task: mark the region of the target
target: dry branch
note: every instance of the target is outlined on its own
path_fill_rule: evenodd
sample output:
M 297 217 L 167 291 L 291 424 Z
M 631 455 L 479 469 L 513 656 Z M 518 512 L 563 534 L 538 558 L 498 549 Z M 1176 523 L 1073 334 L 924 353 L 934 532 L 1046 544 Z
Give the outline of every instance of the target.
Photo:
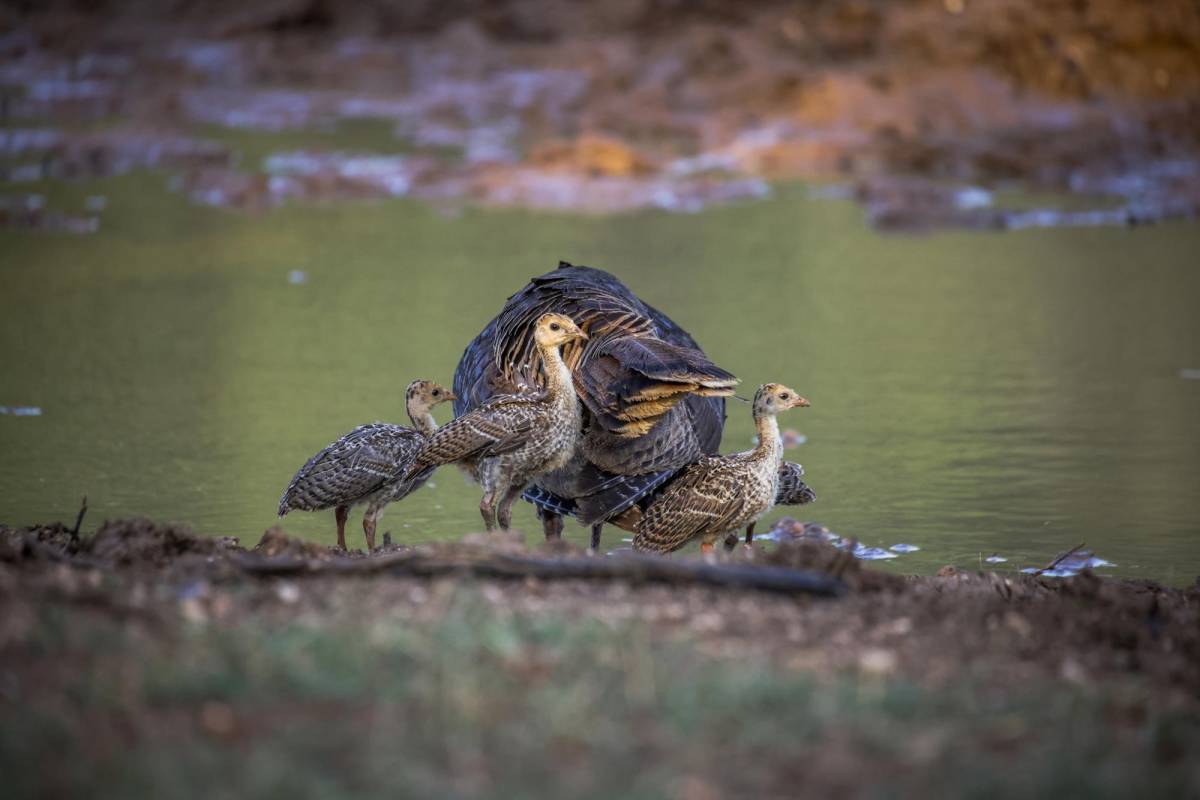
M 1040 575 L 1045 572 L 1050 571 L 1056 568 L 1065 560 L 1072 555 L 1078 552 L 1084 548 L 1086 543 L 1082 542 L 1077 545 L 1062 553 L 1055 558 L 1046 566 L 1038 570 L 1035 574 Z
M 79 543 L 79 534 L 82 522 L 88 509 L 87 496 L 83 495 L 81 505 L 76 518 L 74 526 L 70 533 L 71 546 L 77 548 Z
M 483 578 L 561 580 L 609 580 L 640 584 L 696 585 L 829 597 L 842 595 L 847 588 L 840 579 L 826 575 L 782 567 L 742 564 L 712 564 L 697 560 L 673 559 L 632 554 L 602 557 L 550 557 L 491 553 L 475 557 L 466 554 L 452 557 L 409 552 L 356 560 L 319 561 L 287 556 L 268 558 L 246 555 L 234 559 L 244 572 L 262 575 L 354 575 L 383 574 L 403 576 L 434 577 L 446 575 L 466 575 Z

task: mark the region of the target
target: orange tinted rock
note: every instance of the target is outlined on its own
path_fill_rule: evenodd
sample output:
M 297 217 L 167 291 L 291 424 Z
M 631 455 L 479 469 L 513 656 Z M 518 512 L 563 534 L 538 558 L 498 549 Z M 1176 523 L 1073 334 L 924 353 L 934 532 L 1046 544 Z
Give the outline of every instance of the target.
M 560 140 L 543 143 L 535 148 L 530 157 L 531 164 L 542 168 L 575 172 L 597 177 L 625 177 L 651 174 L 656 169 L 651 162 L 617 139 L 595 134 L 586 134 L 568 143 Z

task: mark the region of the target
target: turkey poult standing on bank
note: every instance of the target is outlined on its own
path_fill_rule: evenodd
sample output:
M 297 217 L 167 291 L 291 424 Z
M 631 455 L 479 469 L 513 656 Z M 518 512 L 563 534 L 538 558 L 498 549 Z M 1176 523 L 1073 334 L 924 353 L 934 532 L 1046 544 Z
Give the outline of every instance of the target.
M 802 464 L 784 461 L 780 465 L 774 506 L 789 505 L 803 505 L 816 501 L 816 493 L 801 479 L 805 473 Z M 636 533 L 643 514 L 643 510 L 654 503 L 657 495 L 653 495 L 632 506 L 620 515 L 609 521 L 623 529 Z M 739 536 L 732 532 L 725 537 L 725 550 L 732 550 L 739 541 Z M 746 528 L 745 543 L 748 547 L 752 544 L 755 521 L 751 521 Z M 672 484 L 668 483 L 656 494 L 660 495 L 670 490 Z
M 431 381 L 418 380 L 411 383 L 406 390 L 406 408 L 413 428 L 379 422 L 361 426 L 343 436 L 315 455 L 297 472 L 281 498 L 278 513 L 281 518 L 292 510 L 314 511 L 335 508 L 338 547 L 346 549 L 344 528 L 351 506 L 364 502 L 369 504 L 362 521 L 368 549 L 373 551 L 376 525 L 386 505 L 403 498 L 426 482 L 433 468 L 409 475 L 410 467 L 424 442 L 438 428 L 430 410 L 440 403 L 456 399 L 452 392 Z
M 426 469 L 449 463 L 459 462 L 484 489 L 480 509 L 487 530 L 510 528 L 512 504 L 531 480 L 561 467 L 571 459 L 581 434 L 582 416 L 571 373 L 558 350 L 563 344 L 589 338 L 570 318 L 559 314 L 544 314 L 536 322 L 534 337 L 545 375 L 544 390 L 494 396 L 473 410 L 455 419 L 437 431 L 420 451 L 412 470 Z
M 634 550 L 666 553 L 679 549 L 695 538 L 701 538 L 703 551 L 710 551 L 716 539 L 753 522 L 772 507 L 777 497 L 783 449 L 775 416 L 786 409 L 809 406 L 809 401 L 781 384 L 764 384 L 756 393 L 753 403 L 753 413 L 759 440 L 756 449 L 727 456 L 705 457 L 689 467 L 644 509 L 633 542 Z

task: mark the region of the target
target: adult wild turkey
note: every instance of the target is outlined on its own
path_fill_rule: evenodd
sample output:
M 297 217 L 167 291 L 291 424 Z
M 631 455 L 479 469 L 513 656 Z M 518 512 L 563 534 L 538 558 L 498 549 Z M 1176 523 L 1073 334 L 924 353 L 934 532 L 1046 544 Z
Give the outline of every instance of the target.
M 689 334 L 656 309 L 641 301 L 619 280 L 605 271 L 560 262 L 558 269 L 535 278 L 509 299 L 502 310 L 467 347 L 454 374 L 455 412 L 463 415 L 497 394 L 510 394 L 541 385 L 540 360 L 533 337 L 535 322 L 546 312 L 571 317 L 590 338 L 563 346 L 561 355 L 571 370 L 583 410 L 582 435 L 573 458 L 563 468 L 537 478 L 523 496 L 537 506 L 548 539 L 561 534 L 563 514 L 571 514 L 592 528 L 593 546 L 597 546 L 601 524 L 629 508 L 689 463 L 718 451 L 725 417 L 724 397 L 732 394 L 738 378 L 710 362 Z

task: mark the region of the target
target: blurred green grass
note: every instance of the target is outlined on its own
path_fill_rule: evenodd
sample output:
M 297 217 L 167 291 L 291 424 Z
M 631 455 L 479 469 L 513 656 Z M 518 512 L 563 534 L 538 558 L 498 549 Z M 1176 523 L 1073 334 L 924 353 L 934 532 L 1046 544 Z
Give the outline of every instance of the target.
M 285 621 L 252 615 L 234 625 L 184 623 L 166 628 L 131 624 L 112 614 L 83 614 L 52 603 L 41 606 L 29 635 L 0 649 L 4 689 L 0 717 L 0 767 L 7 797 L 553 797 L 606 798 L 815 795 L 1007 797 L 1195 796 L 1197 767 L 1185 754 L 1200 750 L 1200 724 L 1194 716 L 1153 711 L 1137 691 L 1018 683 L 1002 688 L 960 682 L 936 692 L 900 678 L 861 674 L 823 675 L 791 670 L 765 659 L 714 657 L 687 640 L 664 639 L 646 626 L 515 615 L 468 589 L 458 591 L 448 613 L 434 622 L 419 622 L 383 611 L 354 622 L 304 613 Z

